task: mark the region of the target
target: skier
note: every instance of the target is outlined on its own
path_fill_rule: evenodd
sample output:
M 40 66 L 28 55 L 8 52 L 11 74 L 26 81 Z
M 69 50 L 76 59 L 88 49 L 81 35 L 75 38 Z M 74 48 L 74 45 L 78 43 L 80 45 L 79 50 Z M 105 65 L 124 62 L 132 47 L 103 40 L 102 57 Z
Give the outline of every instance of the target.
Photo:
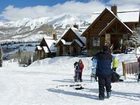
M 75 73 L 74 78 L 74 82 L 78 82 L 80 79 L 80 69 L 79 62 L 75 62 L 74 65 L 75 70 L 74 71 Z
M 117 67 L 118 69 L 119 61 L 116 55 L 113 56 L 112 67 L 112 72 L 113 70 L 111 81 L 114 82 L 118 82 L 120 80 L 120 81 L 124 81 L 120 79 L 119 80 L 120 77 L 120 76 L 116 71 Z
M 113 57 L 112 66 L 112 70 L 116 72 L 116 68 L 117 69 L 119 64 L 119 60 L 118 60 L 117 56 L 114 55 Z
M 104 100 L 105 96 L 105 88 L 107 93 L 107 97 L 108 99 L 111 95 L 111 81 L 112 71 L 111 66 L 112 60 L 112 56 L 110 52 L 110 50 L 108 46 L 104 46 L 103 49 L 104 50 L 100 52 L 95 55 L 97 60 L 96 74 L 98 78 L 99 94 L 99 100 Z

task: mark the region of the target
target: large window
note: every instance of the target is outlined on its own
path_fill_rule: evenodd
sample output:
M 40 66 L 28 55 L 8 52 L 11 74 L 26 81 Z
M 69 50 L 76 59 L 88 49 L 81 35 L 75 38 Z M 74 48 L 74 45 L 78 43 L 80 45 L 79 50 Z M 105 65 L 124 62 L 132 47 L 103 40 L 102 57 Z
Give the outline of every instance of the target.
M 98 37 L 93 37 L 93 46 L 100 46 L 100 38 Z

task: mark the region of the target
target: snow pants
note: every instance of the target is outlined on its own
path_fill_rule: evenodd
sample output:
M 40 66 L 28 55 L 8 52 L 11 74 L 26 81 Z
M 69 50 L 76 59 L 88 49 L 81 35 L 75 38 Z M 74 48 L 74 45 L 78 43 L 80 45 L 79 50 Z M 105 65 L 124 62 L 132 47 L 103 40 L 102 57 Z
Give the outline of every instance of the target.
M 104 93 L 106 89 L 106 92 L 111 92 L 111 75 L 106 75 L 108 76 L 98 76 L 98 80 L 99 90 L 99 96 L 104 97 L 105 97 L 105 93 Z
M 82 82 L 82 81 L 81 74 L 82 76 L 81 72 L 77 71 L 75 71 L 74 82 L 80 82 L 78 81 Z

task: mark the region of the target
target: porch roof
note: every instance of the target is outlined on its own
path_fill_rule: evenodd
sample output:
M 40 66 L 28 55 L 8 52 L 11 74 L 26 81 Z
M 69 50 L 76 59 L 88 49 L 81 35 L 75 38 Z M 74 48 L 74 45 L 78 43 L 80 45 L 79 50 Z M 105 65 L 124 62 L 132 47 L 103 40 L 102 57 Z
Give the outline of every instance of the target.
M 65 45 L 71 45 L 72 42 L 67 42 L 63 39 L 61 39 L 61 42 Z
M 79 40 L 75 39 L 72 43 L 76 42 L 80 47 L 83 47 L 83 45 Z

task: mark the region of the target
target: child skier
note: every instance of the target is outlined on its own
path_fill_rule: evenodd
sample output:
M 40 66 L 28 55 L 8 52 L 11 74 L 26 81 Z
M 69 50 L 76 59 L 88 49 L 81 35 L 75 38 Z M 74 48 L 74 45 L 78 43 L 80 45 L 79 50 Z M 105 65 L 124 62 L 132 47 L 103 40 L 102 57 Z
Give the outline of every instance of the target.
M 80 78 L 80 69 L 79 62 L 75 62 L 74 64 L 75 72 L 74 70 L 75 73 L 74 78 L 74 82 L 78 82 Z

